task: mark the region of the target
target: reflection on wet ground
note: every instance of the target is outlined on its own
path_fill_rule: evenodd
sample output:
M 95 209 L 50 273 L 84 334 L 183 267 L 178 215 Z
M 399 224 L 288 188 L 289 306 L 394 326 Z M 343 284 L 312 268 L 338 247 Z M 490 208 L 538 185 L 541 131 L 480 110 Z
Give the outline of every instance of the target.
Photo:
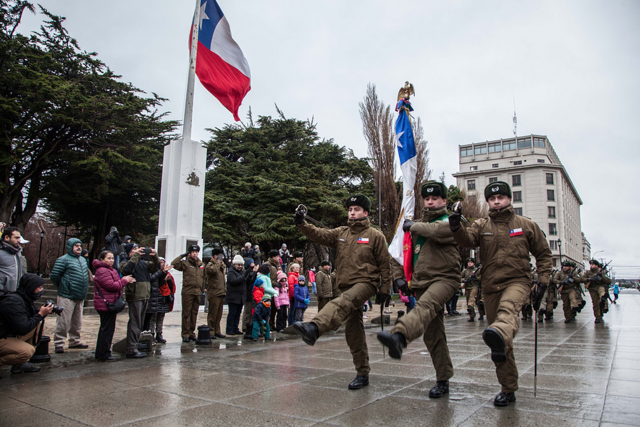
M 147 425 L 151 426 L 250 425 L 276 424 L 280 426 L 329 425 L 347 426 L 414 425 L 456 426 L 515 426 L 544 425 L 555 426 L 640 425 L 640 291 L 623 290 L 617 305 L 612 306 L 603 324 L 594 324 L 589 302 L 576 323 L 564 324 L 560 306 L 555 311 L 556 321 L 539 324 L 537 396 L 533 394 L 534 372 L 534 323 L 524 320 L 514 343 L 520 377 L 516 403 L 506 408 L 493 408 L 493 397 L 500 390 L 488 352 L 480 337 L 487 321 L 468 323 L 463 315 L 446 319 L 447 336 L 455 371 L 448 396 L 441 399 L 429 399 L 428 392 L 435 382 L 435 373 L 428 352 L 420 340 L 410 344 L 400 361 L 390 359 L 375 338 L 376 327 L 367 328 L 371 368 L 370 386 L 358 391 L 349 391 L 346 386 L 355 376 L 350 354 L 342 333 L 333 333 L 321 338 L 314 347 L 308 347 L 295 336 L 272 333 L 272 340 L 254 342 L 238 336 L 215 340 L 210 347 L 179 343 L 179 313 L 169 314 L 165 337 L 170 343 L 156 346 L 153 354 L 142 360 L 120 360 L 110 364 L 94 362 L 92 350 L 54 354 L 40 373 L 12 375 L 3 366 L 0 384 L 0 426 L 58 425 L 80 426 Z M 82 332 L 98 324 L 88 315 Z

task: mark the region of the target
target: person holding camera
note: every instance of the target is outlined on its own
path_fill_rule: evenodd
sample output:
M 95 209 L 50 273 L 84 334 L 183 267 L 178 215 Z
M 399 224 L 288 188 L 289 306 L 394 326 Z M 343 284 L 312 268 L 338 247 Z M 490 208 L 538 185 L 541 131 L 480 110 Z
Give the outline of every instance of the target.
M 135 280 L 125 286 L 125 297 L 129 307 L 129 321 L 127 327 L 127 339 L 126 358 L 141 358 L 146 357 L 146 352 L 139 352 L 137 348 L 144 321 L 147 306 L 150 295 L 150 286 L 151 276 L 159 270 L 159 258 L 155 250 L 149 247 L 140 247 L 131 249 L 130 256 L 130 260 L 120 265 L 123 276 L 132 275 Z
M 87 349 L 88 345 L 81 343 L 80 334 L 82 323 L 84 301 L 87 295 L 89 282 L 89 272 L 88 263 L 81 257 L 82 249 L 82 242 L 76 238 L 70 238 L 66 244 L 67 254 L 57 259 L 51 272 L 50 277 L 51 281 L 58 289 L 57 305 L 66 309 L 57 317 L 54 340 L 55 353 L 64 353 L 64 341 L 69 335 L 68 349 Z
M 35 352 L 36 347 L 41 337 L 45 317 L 53 311 L 56 307 L 49 301 L 38 310 L 35 305 L 35 301 L 42 296 L 43 292 L 44 279 L 34 274 L 28 274 L 22 275 L 17 292 L 0 291 L 0 365 L 12 365 L 10 373 L 14 374 L 25 372 L 36 372 L 42 369 L 28 362 Z
M 104 250 L 110 251 L 114 256 L 114 267 L 117 273 L 119 267 L 120 259 L 120 246 L 123 242 L 116 227 L 112 226 L 109 232 L 105 238 L 105 245 Z
M 117 360 L 111 354 L 111 345 L 115 329 L 117 313 L 108 309 L 107 302 L 113 305 L 121 295 L 126 285 L 137 281 L 130 275 L 121 278 L 114 267 L 115 261 L 114 253 L 109 250 L 103 250 L 97 259 L 92 262 L 95 273 L 94 280 L 94 284 L 96 291 L 94 298 L 94 307 L 100 317 L 100 325 L 96 344 L 95 359 L 106 362 Z
M 189 245 L 187 253 L 177 256 L 171 263 L 173 268 L 183 273 L 183 279 L 181 295 L 182 299 L 182 338 L 185 343 L 196 340 L 195 331 L 201 296 L 204 289 L 204 264 L 199 258 L 200 247 L 195 244 Z

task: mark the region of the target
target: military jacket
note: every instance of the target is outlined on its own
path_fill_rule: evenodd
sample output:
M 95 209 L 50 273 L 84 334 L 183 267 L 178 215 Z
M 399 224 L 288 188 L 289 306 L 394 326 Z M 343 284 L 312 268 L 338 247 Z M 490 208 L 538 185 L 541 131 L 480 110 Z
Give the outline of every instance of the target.
M 333 294 L 332 289 L 332 281 L 330 275 L 321 267 L 316 275 L 316 284 L 317 294 L 318 298 L 332 298 Z
M 225 272 L 225 264 L 220 260 L 214 258 L 205 266 L 205 272 L 207 281 L 206 285 L 207 293 L 207 297 L 218 297 L 226 295 Z
M 592 289 L 598 287 L 608 287 L 613 281 L 603 272 L 600 279 L 595 281 L 591 281 L 589 280 L 598 274 L 598 270 L 594 272 L 588 269 L 582 276 L 583 281 L 587 287 Z
M 520 283 L 532 286 L 529 252 L 535 257 L 541 283 L 548 284 L 552 267 L 552 254 L 545 236 L 543 232 L 535 222 L 523 216 L 515 215 L 513 207 L 510 205 L 499 210 L 491 210 L 488 217 L 479 219 L 469 226 L 463 225 L 453 233 L 455 240 L 463 247 L 480 247 L 480 259 L 482 266 L 482 290 L 487 293 L 501 291 L 510 283 Z
M 188 256 L 184 259 L 179 256 L 172 261 L 173 268 L 183 273 L 183 280 L 181 294 L 186 295 L 200 295 L 204 288 L 204 265 L 200 259 L 194 261 Z
M 481 274 L 478 268 L 472 267 L 474 268 L 466 268 L 462 273 L 462 281 L 466 283 L 464 285 L 465 289 L 470 289 L 479 286 L 481 281 Z
M 583 278 L 575 270 L 568 274 L 561 270 L 556 272 L 552 279 L 551 278 L 551 283 L 559 287 L 561 282 L 562 282 L 569 276 L 573 277 L 574 281 L 571 283 L 566 283 L 562 285 L 562 293 L 566 293 L 571 289 L 575 288 L 578 284 L 583 282 Z

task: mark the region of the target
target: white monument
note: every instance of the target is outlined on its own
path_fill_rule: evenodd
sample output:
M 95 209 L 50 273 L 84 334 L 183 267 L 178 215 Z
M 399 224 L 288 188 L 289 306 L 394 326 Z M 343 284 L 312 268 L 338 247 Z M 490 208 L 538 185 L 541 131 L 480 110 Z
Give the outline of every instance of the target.
M 156 239 L 156 246 L 159 256 L 164 257 L 168 263 L 181 254 L 185 253 L 189 244 L 197 244 L 202 248 L 202 231 L 204 200 L 204 191 L 206 167 L 206 148 L 199 142 L 191 140 L 191 134 L 197 46 L 199 25 L 193 25 L 192 34 L 189 72 L 182 138 L 172 142 L 164 148 L 159 217 L 158 235 Z M 175 279 L 176 287 L 174 310 L 181 310 L 182 273 L 173 269 L 171 273 Z M 199 23 L 200 0 L 197 0 L 194 23 Z

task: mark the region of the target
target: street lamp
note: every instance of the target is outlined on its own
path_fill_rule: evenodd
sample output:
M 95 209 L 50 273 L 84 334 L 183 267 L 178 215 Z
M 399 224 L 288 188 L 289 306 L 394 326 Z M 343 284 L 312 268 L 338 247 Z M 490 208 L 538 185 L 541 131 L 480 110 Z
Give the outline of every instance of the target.
M 41 230 L 40 233 L 40 244 L 39 248 L 38 265 L 37 274 L 40 275 L 41 254 L 42 250 L 42 246 L 43 238 L 45 234 L 44 230 Z
M 601 251 L 598 251 L 592 254 L 592 259 L 596 259 L 595 255 L 598 253 L 603 252 L 605 251 L 603 250 L 599 250 Z
M 560 261 L 560 266 L 562 266 L 562 254 L 561 250 L 562 242 L 560 238 L 557 241 L 558 245 Z

